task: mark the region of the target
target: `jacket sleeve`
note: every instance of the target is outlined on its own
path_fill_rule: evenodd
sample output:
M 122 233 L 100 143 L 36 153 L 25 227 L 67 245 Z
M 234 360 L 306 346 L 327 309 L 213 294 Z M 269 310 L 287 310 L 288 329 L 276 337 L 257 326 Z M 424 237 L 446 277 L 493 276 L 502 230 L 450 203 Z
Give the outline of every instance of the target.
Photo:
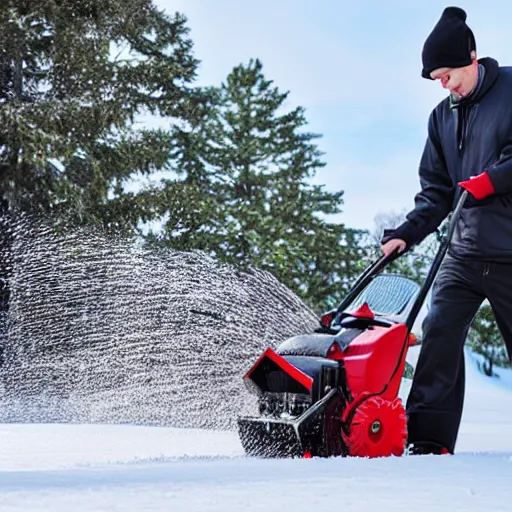
M 428 127 L 428 136 L 421 159 L 419 168 L 420 192 L 416 194 L 414 201 L 414 208 L 406 215 L 406 221 L 394 230 L 386 230 L 382 240 L 382 244 L 395 237 L 405 241 L 408 249 L 412 246 L 420 243 L 426 236 L 435 231 L 451 211 L 455 192 L 455 187 L 448 173 L 438 133 L 435 124 L 435 111 L 429 116 Z
M 494 164 L 485 170 L 488 174 L 496 194 L 504 194 L 512 192 L 512 136 L 501 152 L 499 160 Z

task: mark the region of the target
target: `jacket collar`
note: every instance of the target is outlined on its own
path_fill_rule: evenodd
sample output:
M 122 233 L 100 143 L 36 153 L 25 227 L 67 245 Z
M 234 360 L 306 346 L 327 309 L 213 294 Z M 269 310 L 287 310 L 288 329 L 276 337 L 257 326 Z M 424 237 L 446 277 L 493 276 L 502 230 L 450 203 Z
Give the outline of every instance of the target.
M 497 79 L 499 74 L 499 64 L 495 59 L 488 57 L 477 60 L 483 66 L 484 70 L 482 83 L 477 85 L 476 90 L 466 98 L 464 98 L 457 102 L 450 102 L 451 108 L 460 108 L 478 103 L 493 86 Z

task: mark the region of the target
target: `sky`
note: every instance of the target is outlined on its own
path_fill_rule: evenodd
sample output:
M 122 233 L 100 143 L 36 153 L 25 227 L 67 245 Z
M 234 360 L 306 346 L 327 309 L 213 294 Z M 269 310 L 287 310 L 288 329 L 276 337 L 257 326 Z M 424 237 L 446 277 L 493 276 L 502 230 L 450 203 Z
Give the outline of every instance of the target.
M 317 173 L 313 181 L 331 191 L 344 190 L 343 212 L 334 219 L 354 228 L 371 229 L 375 227 L 375 216 L 381 213 L 404 213 L 412 208 L 414 196 L 419 189 L 418 165 L 425 142 L 427 121 L 431 110 L 447 95 L 439 84 L 421 78 L 421 51 L 424 41 L 447 5 L 463 7 L 468 14 L 467 22 L 476 35 L 478 57 L 493 56 L 503 65 L 512 64 L 512 30 L 512 3 L 501 0 L 471 0 L 456 4 L 437 1 L 380 0 L 261 0 L 254 2 L 235 0 L 155 0 L 156 4 L 170 14 L 179 12 L 187 16 L 195 57 L 201 61 L 196 85 L 220 85 L 235 66 L 255 58 L 262 60 L 264 76 L 282 91 L 289 91 L 287 108 L 305 107 L 308 130 L 323 136 L 316 140 L 326 166 Z

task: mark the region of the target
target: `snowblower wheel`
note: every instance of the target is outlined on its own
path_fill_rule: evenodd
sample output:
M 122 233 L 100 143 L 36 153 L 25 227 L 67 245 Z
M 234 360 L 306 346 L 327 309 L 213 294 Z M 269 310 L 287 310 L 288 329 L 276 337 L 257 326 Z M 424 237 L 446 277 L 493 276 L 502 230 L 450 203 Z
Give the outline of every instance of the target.
M 375 396 L 366 400 L 357 407 L 349 427 L 349 435 L 342 431 L 343 439 L 348 449 L 348 454 L 352 456 L 373 458 L 377 457 L 396 456 L 403 455 L 407 439 L 407 423 L 406 414 L 400 398 L 390 401 Z

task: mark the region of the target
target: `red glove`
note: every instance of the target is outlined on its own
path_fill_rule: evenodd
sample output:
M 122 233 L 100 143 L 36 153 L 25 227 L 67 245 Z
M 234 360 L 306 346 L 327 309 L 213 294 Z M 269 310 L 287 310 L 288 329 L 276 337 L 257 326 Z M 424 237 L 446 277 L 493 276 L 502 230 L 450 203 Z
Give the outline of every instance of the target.
M 461 187 L 466 189 L 475 199 L 480 200 L 485 198 L 495 193 L 495 190 L 487 172 L 484 172 L 477 176 L 472 177 L 468 180 L 464 181 L 458 183 Z

